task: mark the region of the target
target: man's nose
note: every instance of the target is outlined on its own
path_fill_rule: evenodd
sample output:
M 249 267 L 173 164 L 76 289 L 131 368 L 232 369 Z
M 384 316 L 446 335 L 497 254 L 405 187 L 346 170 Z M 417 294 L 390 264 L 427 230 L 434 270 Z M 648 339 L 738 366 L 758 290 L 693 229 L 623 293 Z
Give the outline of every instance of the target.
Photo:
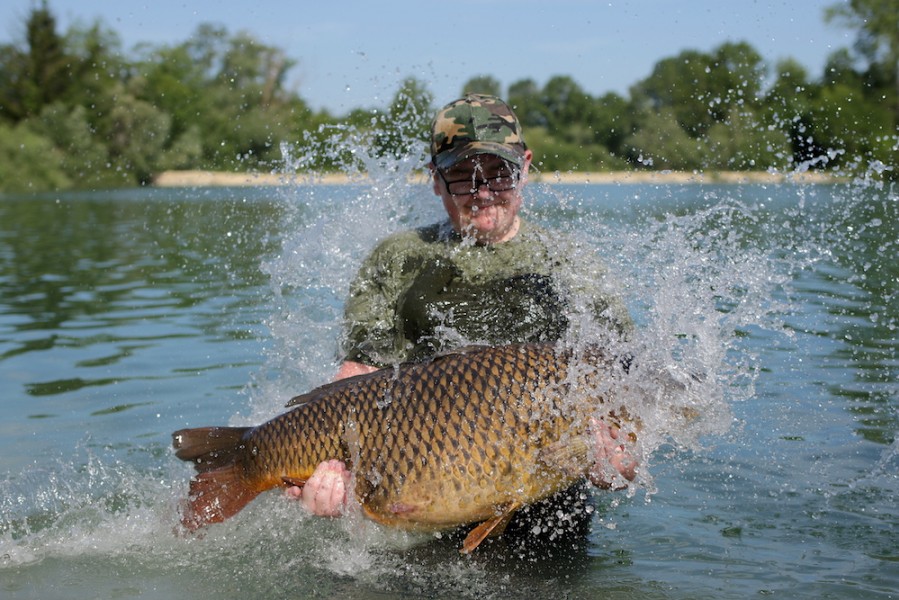
M 476 189 L 475 196 L 479 198 L 488 200 L 493 198 L 495 194 L 490 190 L 487 181 L 475 181 Z

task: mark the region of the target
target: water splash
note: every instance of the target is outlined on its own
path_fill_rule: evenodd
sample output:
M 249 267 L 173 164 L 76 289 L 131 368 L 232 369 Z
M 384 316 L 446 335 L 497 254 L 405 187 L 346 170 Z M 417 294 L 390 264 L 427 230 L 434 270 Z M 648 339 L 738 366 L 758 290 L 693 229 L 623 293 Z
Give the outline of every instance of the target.
M 14 567 L 40 562 L 49 558 L 118 555 L 144 551 L 161 542 L 160 536 L 171 537 L 171 520 L 175 514 L 175 497 L 168 470 L 160 468 L 148 472 L 123 462 L 112 453 L 93 448 L 84 442 L 71 456 L 0 481 L 0 567 Z
M 323 155 L 338 165 L 352 184 L 338 186 L 316 185 L 319 175 L 310 175 L 298 185 L 282 188 L 280 200 L 287 207 L 281 253 L 263 263 L 261 268 L 270 278 L 277 311 L 267 320 L 274 342 L 268 367 L 253 384 L 259 389 L 253 396 L 253 412 L 240 422 L 258 423 L 261 417 L 269 418 L 283 407 L 284 399 L 329 380 L 336 370 L 343 302 L 348 292 L 350 282 L 363 258 L 378 240 L 402 228 L 415 226 L 435 216 L 440 203 L 428 201 L 422 176 L 414 171 L 422 166 L 421 160 L 407 156 L 393 160 L 377 155 L 368 135 L 362 135 L 351 128 L 339 127 L 326 136 L 323 143 L 301 149 L 284 144 L 284 169 L 288 172 L 305 172 L 311 162 L 320 161 Z
M 702 458 L 713 444 L 733 440 L 754 425 L 739 417 L 740 405 L 755 396 L 764 367 L 757 355 L 763 345 L 791 350 L 801 336 L 816 336 L 844 349 L 843 366 L 856 366 L 868 379 L 840 383 L 847 395 L 869 393 L 884 407 L 862 406 L 878 424 L 858 428 L 857 437 L 870 436 L 878 449 L 861 474 L 846 467 L 833 476 L 831 461 L 771 484 L 770 497 L 777 502 L 820 488 L 823 501 L 799 508 L 822 520 L 830 511 L 857 512 L 859 523 L 871 529 L 887 560 L 895 560 L 894 534 L 879 532 L 864 513 L 865 495 L 889 498 L 896 465 L 895 307 L 897 276 L 893 262 L 899 238 L 883 233 L 896 224 L 897 193 L 874 181 L 885 166 L 872 164 L 872 175 L 842 189 L 797 185 L 722 187 L 611 186 L 600 192 L 532 184 L 528 189 L 528 216 L 543 224 L 567 231 L 578 239 L 578 252 L 599 254 L 611 269 L 610 288 L 622 292 L 638 324 L 637 333 L 618 350 L 635 355 L 635 366 L 622 383 L 619 398 L 645 422 L 636 449 L 644 466 L 637 488 L 652 497 L 658 472 L 673 464 L 676 471 L 692 460 L 707 461 L 715 476 L 732 477 L 739 491 L 753 487 L 748 471 L 772 478 L 773 466 L 758 470 L 750 457 Z M 274 494 L 261 498 L 232 521 L 209 529 L 204 538 L 177 538 L 171 531 L 190 470 L 169 457 L 167 448 L 149 446 L 144 454 L 99 450 L 87 443 L 74 454 L 0 481 L 0 563 L 7 585 L 23 591 L 44 573 L 57 578 L 64 562 L 70 592 L 114 591 L 121 582 L 109 572 L 134 573 L 163 597 L 184 592 L 235 597 L 250 589 L 259 594 L 301 594 L 314 584 L 320 592 L 349 597 L 411 594 L 501 598 L 508 584 L 535 583 L 530 597 L 552 597 L 549 573 L 529 580 L 523 571 L 539 569 L 540 561 L 527 556 L 524 569 L 509 575 L 514 559 L 496 554 L 460 560 L 454 543 L 408 538 L 359 519 L 330 522 L 306 517 L 299 507 Z M 348 186 L 328 187 L 316 178 L 278 191 L 283 223 L 279 252 L 261 265 L 271 281 L 270 340 L 266 364 L 248 387 L 249 413 L 233 415 L 233 424 L 255 424 L 281 411 L 285 398 L 330 379 L 336 364 L 342 304 L 358 264 L 377 241 L 393 231 L 434 221 L 443 215 L 414 159 L 391 162 L 370 153 L 352 132 L 340 131 L 338 156 L 353 157 L 345 166 L 360 178 Z M 826 293 L 842 305 L 831 323 L 808 322 L 794 307 L 803 302 L 827 304 Z M 616 529 L 615 501 L 602 496 L 594 520 L 611 532 Z M 307 150 L 285 148 L 286 172 L 303 168 Z M 795 419 L 783 418 L 780 442 L 797 443 Z M 887 368 L 864 373 L 865 353 L 879 353 Z M 725 527 L 727 537 L 752 529 L 752 520 Z M 861 252 L 868 239 L 880 239 L 877 257 Z M 879 306 L 873 313 L 855 312 L 858 302 Z M 582 323 L 581 339 L 598 334 Z M 566 558 L 552 568 L 583 564 Z M 763 426 L 790 415 L 774 415 Z M 594 554 L 602 538 L 593 534 Z M 848 534 L 838 543 L 853 547 Z
M 759 367 L 754 356 L 740 345 L 740 337 L 756 335 L 790 336 L 780 316 L 788 310 L 787 290 L 793 275 L 821 258 L 820 235 L 809 235 L 808 226 L 794 232 L 794 222 L 769 223 L 768 199 L 743 199 L 722 188 L 702 191 L 704 208 L 678 211 L 676 198 L 658 211 L 644 205 L 637 220 L 601 214 L 604 207 L 584 206 L 584 198 L 573 193 L 563 194 L 549 186 L 533 185 L 528 190 L 532 218 L 565 230 L 577 239 L 577 253 L 600 253 L 611 268 L 610 289 L 625 296 L 638 324 L 636 335 L 613 352 L 636 356 L 634 367 L 614 396 L 645 424 L 635 451 L 644 465 L 637 487 L 651 493 L 653 456 L 661 448 L 701 451 L 703 439 L 721 435 L 734 426 L 731 405 L 752 396 Z M 376 155 L 366 140 L 351 129 L 339 128 L 311 151 L 284 147 L 286 170 L 301 170 L 325 152 L 358 182 L 348 189 L 300 185 L 286 190 L 281 200 L 293 209 L 280 255 L 262 265 L 271 278 L 278 311 L 268 321 L 274 340 L 267 376 L 257 381 L 250 415 L 234 419 L 240 423 L 256 423 L 280 411 L 282 399 L 329 380 L 336 366 L 342 304 L 358 264 L 376 242 L 395 231 L 443 218 L 425 180 L 415 174 L 422 162 L 407 157 L 394 161 Z M 640 193 L 656 198 L 667 193 L 662 185 L 650 190 L 640 189 L 617 210 L 630 212 L 641 205 Z M 784 211 L 801 220 L 807 197 L 804 187 L 795 186 L 794 208 Z M 579 323 L 576 343 L 602 337 L 589 323 Z M 575 281 L 579 275 L 576 268 L 569 275 Z

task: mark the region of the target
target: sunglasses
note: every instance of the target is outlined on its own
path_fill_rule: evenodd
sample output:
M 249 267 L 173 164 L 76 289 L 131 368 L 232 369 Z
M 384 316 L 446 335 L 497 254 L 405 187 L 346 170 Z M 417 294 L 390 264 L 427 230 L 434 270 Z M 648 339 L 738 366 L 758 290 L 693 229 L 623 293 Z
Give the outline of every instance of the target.
M 482 177 L 474 173 L 464 179 L 460 179 L 449 181 L 441 170 L 437 169 L 436 171 L 445 185 L 449 193 L 454 196 L 463 196 L 476 194 L 480 187 L 486 185 L 489 191 L 498 193 L 508 191 L 516 188 L 519 180 L 519 175 L 518 171 L 506 171 L 491 177 Z

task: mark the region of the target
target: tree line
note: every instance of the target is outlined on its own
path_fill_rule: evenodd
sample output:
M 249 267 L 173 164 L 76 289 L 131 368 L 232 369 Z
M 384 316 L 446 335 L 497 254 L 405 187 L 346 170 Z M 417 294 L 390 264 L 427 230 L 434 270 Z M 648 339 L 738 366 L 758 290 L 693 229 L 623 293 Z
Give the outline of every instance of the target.
M 269 171 L 283 163 L 284 143 L 290 144 L 297 167 L 314 172 L 366 167 L 373 160 L 393 161 L 422 151 L 436 102 L 426 83 L 411 77 L 403 81 L 387 107 L 358 108 L 342 116 L 314 110 L 285 81 L 296 61 L 245 32 L 232 33 L 217 25 L 201 24 L 187 41 L 173 45 L 141 44 L 127 54 L 118 35 L 100 21 L 59 33 L 54 15 L 45 2 L 31 10 L 24 24 L 24 43 L 0 45 L 0 192 L 132 186 L 149 183 L 158 172 L 174 169 Z M 478 75 L 465 82 L 459 92 L 493 93 L 505 97 L 515 108 L 541 171 L 680 170 L 777 170 L 813 169 L 846 174 L 874 172 L 895 179 L 899 144 L 899 8 L 896 0 L 851 0 L 828 9 L 825 18 L 857 30 L 856 46 L 835 51 L 817 79 L 792 58 L 779 61 L 772 69 L 749 43 L 728 41 L 709 52 L 687 50 L 659 61 L 647 77 L 634 83 L 626 96 L 612 92 L 594 98 L 569 76 L 557 75 L 542 85 L 528 78 L 504 88 L 492 75 Z M 361 156 L 340 140 L 370 140 Z

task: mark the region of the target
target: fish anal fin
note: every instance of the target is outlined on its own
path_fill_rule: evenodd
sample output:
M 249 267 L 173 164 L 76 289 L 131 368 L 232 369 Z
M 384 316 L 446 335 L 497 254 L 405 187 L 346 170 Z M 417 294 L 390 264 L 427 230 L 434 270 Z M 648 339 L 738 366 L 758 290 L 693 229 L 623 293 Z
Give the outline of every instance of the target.
M 227 467 L 206 471 L 199 474 L 191 481 L 188 499 L 182 506 L 181 515 L 181 523 L 188 531 L 194 531 L 208 524 L 221 522 L 239 512 L 263 490 L 251 487 L 242 477 L 238 467 L 232 465 Z
M 511 502 L 501 507 L 495 516 L 481 523 L 470 532 L 466 537 L 460 550 L 461 553 L 466 554 L 470 553 L 476 549 L 486 538 L 498 536 L 502 534 L 515 512 L 520 508 L 521 504 L 517 502 Z

